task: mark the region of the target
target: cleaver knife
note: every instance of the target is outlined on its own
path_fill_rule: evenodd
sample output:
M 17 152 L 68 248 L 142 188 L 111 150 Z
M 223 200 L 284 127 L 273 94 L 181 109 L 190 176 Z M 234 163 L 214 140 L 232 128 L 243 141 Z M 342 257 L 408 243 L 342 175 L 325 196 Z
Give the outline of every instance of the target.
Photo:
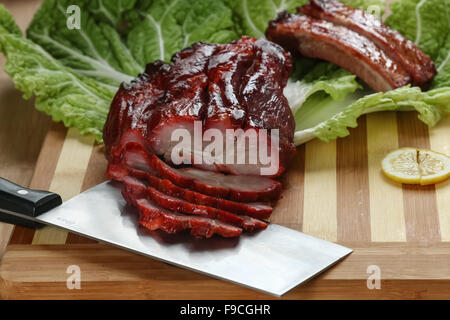
M 155 259 L 254 289 L 276 296 L 280 296 L 295 287 L 310 279 L 339 261 L 352 252 L 351 249 L 275 224 L 269 224 L 268 228 L 255 234 L 243 234 L 237 238 L 223 238 L 215 236 L 210 239 L 197 239 L 186 233 L 171 235 L 158 230 L 150 232 L 138 227 L 136 210 L 127 205 L 121 194 L 120 184 L 110 181 L 102 183 L 63 203 L 59 195 L 46 191 L 37 191 L 19 186 L 7 180 L 0 178 L 0 221 L 35 228 L 45 225 L 54 226 Z

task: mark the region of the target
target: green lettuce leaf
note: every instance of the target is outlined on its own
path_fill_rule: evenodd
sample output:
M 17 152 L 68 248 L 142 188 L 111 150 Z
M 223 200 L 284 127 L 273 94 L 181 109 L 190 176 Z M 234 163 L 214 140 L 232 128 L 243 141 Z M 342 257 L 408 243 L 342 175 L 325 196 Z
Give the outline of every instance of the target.
M 100 141 L 104 124 L 109 108 L 110 102 L 115 94 L 115 90 L 71 70 L 50 55 L 41 47 L 23 36 L 16 26 L 9 24 L 0 24 L 0 48 L 7 58 L 4 69 L 12 78 L 17 88 L 23 92 L 26 99 L 34 95 L 37 97 L 35 102 L 36 108 L 51 115 L 54 121 L 63 121 L 67 127 L 77 127 L 82 134 L 91 133 Z M 11 16 L 4 6 L 0 4 L 0 21 L 13 21 Z
M 386 23 L 391 27 L 397 30 L 414 42 L 435 61 L 438 73 L 432 85 L 432 88 L 450 87 L 450 0 L 401 0 L 392 4 L 391 7 L 392 14 L 387 18 Z
M 427 92 L 423 92 L 417 87 L 404 87 L 384 93 L 378 93 L 366 95 L 368 92 L 360 91 L 347 96 L 342 102 L 336 102 L 330 97 L 321 92 L 317 93 L 307 101 L 295 116 L 297 126 L 294 141 L 297 146 L 316 137 L 327 142 L 331 140 L 349 135 L 348 127 L 353 128 L 357 126 L 357 120 L 361 115 L 381 111 L 409 111 L 416 110 L 419 114 L 418 118 L 428 125 L 433 126 L 441 119 L 443 111 L 450 112 L 450 90 L 446 89 L 435 89 Z
M 348 94 L 353 92 L 360 88 L 360 84 L 356 80 L 356 76 L 330 63 L 322 62 L 315 62 L 314 66 L 307 73 L 302 76 L 298 76 L 298 72 L 297 70 L 291 78 L 286 87 L 284 93 L 294 114 L 299 110 L 308 98 L 317 92 L 322 91 L 329 95 L 334 100 L 339 101 L 344 99 Z M 303 80 L 300 81 L 292 81 L 297 76 Z M 306 62 L 302 62 L 303 67 Z
M 4 6 L 0 6 L 0 25 L 2 33 L 7 34 L 22 36 L 22 32 L 15 22 L 13 18 L 9 13 Z
M 159 59 L 168 62 L 174 53 L 196 41 L 227 42 L 238 37 L 234 31 L 230 9 L 218 0 L 189 1 L 185 0 L 157 0 L 152 2 L 131 0 L 94 0 L 79 0 L 74 3 L 80 8 L 81 24 L 80 29 L 67 29 L 67 8 L 75 2 L 71 0 L 46 0 L 36 14 L 27 32 L 28 37 L 64 64 L 80 73 L 104 83 L 117 87 L 123 81 L 129 82 L 142 71 L 147 63 Z M 130 24 L 126 29 L 121 26 L 126 23 Z
M 235 14 L 235 20 L 241 27 L 242 32 L 247 35 L 258 38 L 263 38 L 266 29 L 270 20 L 274 19 L 277 15 L 279 13 L 285 10 L 290 12 L 294 12 L 296 7 L 303 5 L 309 1 L 306 0 L 224 0 L 232 9 Z
M 27 37 L 43 48 L 63 64 L 79 73 L 115 87 L 124 81 L 130 81 L 143 70 L 143 65 L 139 65 L 130 54 L 125 44 L 120 40 L 120 36 L 110 24 L 95 19 L 92 10 L 98 14 L 98 3 L 103 5 L 107 1 L 93 1 L 85 0 L 77 1 L 76 5 L 80 8 L 80 29 L 68 29 L 67 20 L 71 14 L 67 14 L 67 8 L 74 3 L 69 0 L 46 0 L 42 5 L 34 17 L 27 31 Z M 127 9 L 134 5 L 133 1 L 128 1 Z M 125 1 L 118 1 L 123 5 Z
M 218 0 L 191 1 L 185 0 L 161 0 L 152 2 L 150 6 L 144 6 L 133 14 L 139 18 L 133 20 L 133 29 L 128 33 L 127 44 L 132 54 L 140 64 L 144 64 L 156 60 L 169 61 L 174 53 L 198 41 L 226 43 L 239 37 L 234 29 L 231 10 L 222 2 Z

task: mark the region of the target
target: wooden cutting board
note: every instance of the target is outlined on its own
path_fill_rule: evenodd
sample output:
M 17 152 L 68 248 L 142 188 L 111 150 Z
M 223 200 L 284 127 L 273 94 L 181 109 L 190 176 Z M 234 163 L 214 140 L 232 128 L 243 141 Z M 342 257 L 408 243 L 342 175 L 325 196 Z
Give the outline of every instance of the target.
M 272 221 L 353 248 L 354 252 L 342 262 L 305 285 L 296 288 L 283 297 L 287 299 L 315 299 L 446 298 L 450 297 L 450 182 L 430 187 L 411 187 L 399 185 L 386 180 L 380 172 L 380 161 L 387 152 L 402 146 L 429 147 L 450 155 L 450 116 L 430 131 L 418 121 L 414 113 L 381 113 L 361 118 L 357 129 L 351 130 L 351 136 L 326 144 L 315 140 L 299 148 L 299 154 L 283 181 L 285 188 L 282 199 L 278 202 Z M 0 263 L 0 298 L 17 298 L 21 299 L 52 298 L 62 299 L 77 298 L 141 298 L 220 299 L 243 298 L 264 299 L 270 296 L 130 253 L 55 229 L 46 228 L 37 232 L 18 227 L 13 232 L 6 252 Z M 66 130 L 61 124 L 53 124 L 46 138 L 37 163 L 31 183 L 32 188 L 48 189 L 60 193 L 65 200 L 102 181 L 106 165 L 102 148 L 94 143 L 92 138 L 79 136 L 75 129 Z M 42 0 L 3 0 L 24 30 Z M 12 139 L 9 143 L 28 150 L 40 144 L 38 132 L 43 131 L 45 122 L 34 118 L 22 124 L 34 126 L 32 131 L 19 130 L 30 133 L 30 138 Z M 79 265 L 81 272 L 81 290 L 68 290 L 66 284 L 68 266 Z M 370 290 L 366 285 L 374 265 L 381 271 L 381 288 Z M 5 99 L 4 92 L 9 94 L 12 90 L 2 90 L 2 102 L 15 107 L 17 114 L 26 113 L 16 109 L 21 101 L 19 92 L 14 92 L 14 99 Z M 2 128 L 11 135 L 14 115 L 6 114 Z M 0 226 L 0 242 L 11 228 Z M 19 174 L 9 177 L 20 183 Z M 10 82 L 3 74 L 2 83 Z M 25 108 L 32 108 L 29 102 Z
M 271 221 L 354 249 L 354 253 L 339 264 L 308 283 L 293 290 L 283 297 L 287 299 L 348 298 L 448 298 L 450 294 L 450 182 L 428 187 L 404 186 L 385 179 L 380 170 L 380 160 L 391 150 L 407 146 L 433 149 L 450 155 L 450 117 L 445 118 L 437 127 L 430 130 L 418 120 L 415 112 L 373 114 L 359 119 L 359 126 L 346 138 L 328 143 L 313 141 L 299 148 L 297 157 L 282 180 L 285 189 L 281 200 L 277 203 Z M 271 298 L 270 296 L 130 253 L 63 231 L 48 227 L 37 231 L 16 227 L 0 265 L 0 298 L 187 298 L 192 299 Z M 103 181 L 106 164 L 103 147 L 95 143 L 92 137 L 81 137 L 75 129 L 65 129 L 61 124 L 53 124 L 46 138 L 31 183 L 31 188 L 46 189 L 59 193 L 65 200 Z M 79 266 L 81 273 L 81 290 L 67 290 L 68 266 Z M 375 270 L 381 271 L 381 289 L 369 289 L 366 283 Z

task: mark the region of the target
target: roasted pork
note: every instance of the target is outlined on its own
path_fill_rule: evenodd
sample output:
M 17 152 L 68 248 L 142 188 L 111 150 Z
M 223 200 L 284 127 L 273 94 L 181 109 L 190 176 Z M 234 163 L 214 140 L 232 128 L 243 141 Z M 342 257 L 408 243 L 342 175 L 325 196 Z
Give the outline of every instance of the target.
M 158 61 L 148 65 L 144 73 L 129 84 L 122 84 L 113 101 L 104 130 L 104 138 L 109 164 L 106 176 L 123 184 L 122 193 L 127 203 L 138 208 L 140 224 L 150 230 L 161 230 L 171 233 L 187 230 L 196 237 L 211 237 L 214 233 L 226 237 L 238 236 L 243 230 L 252 231 L 264 229 L 273 208 L 267 202 L 278 200 L 281 193 L 281 184 L 273 179 L 283 173 L 296 151 L 293 142 L 295 123 L 283 91 L 292 68 L 291 57 L 282 47 L 266 40 L 244 37 L 229 44 L 215 44 L 197 43 L 175 54 L 170 65 Z M 209 147 L 207 139 L 196 144 L 196 135 L 199 129 L 202 136 L 212 129 L 225 136 L 232 130 L 231 148 L 232 162 L 228 157 L 228 138 L 222 141 L 224 148 L 220 151 L 214 150 L 212 163 L 196 162 L 196 157 Z M 265 161 L 234 163 L 243 151 L 246 160 L 255 155 L 252 146 L 262 148 L 271 158 L 276 155 L 275 167 Z M 171 137 L 179 128 L 189 133 L 188 148 L 182 150 L 182 163 L 175 163 L 174 155 L 179 155 L 177 147 L 179 142 Z M 248 138 L 254 132 L 259 139 L 255 142 Z M 274 169 L 269 173 L 264 173 L 264 169 Z
M 107 177 L 117 181 L 123 182 L 130 177 L 138 179 L 145 182 L 146 184 L 167 195 L 193 203 L 211 207 L 234 213 L 240 215 L 244 215 L 258 219 L 268 219 L 272 212 L 272 207 L 264 203 L 248 203 L 232 201 L 226 199 L 210 196 L 184 188 L 177 186 L 167 179 L 163 179 L 151 172 L 134 169 L 126 165 L 120 164 L 109 164 L 107 172 Z
M 381 49 L 394 61 L 405 69 L 411 75 L 413 84 L 427 90 L 436 73 L 436 69 L 434 63 L 429 56 L 424 53 L 412 42 L 398 32 L 390 28 L 385 25 L 373 15 L 367 13 L 363 10 L 352 8 L 336 0 L 310 0 L 309 4 L 298 8 L 297 12 L 313 17 L 313 18 L 326 20 L 338 25 L 344 26 L 371 40 Z
M 276 20 L 271 21 L 266 32 L 267 38 L 294 52 L 298 52 L 305 57 L 317 58 L 329 61 L 350 71 L 366 82 L 373 90 L 383 92 L 404 86 L 411 82 L 411 77 L 404 67 L 395 62 L 369 39 L 345 27 L 323 20 L 315 19 L 310 16 L 281 12 Z

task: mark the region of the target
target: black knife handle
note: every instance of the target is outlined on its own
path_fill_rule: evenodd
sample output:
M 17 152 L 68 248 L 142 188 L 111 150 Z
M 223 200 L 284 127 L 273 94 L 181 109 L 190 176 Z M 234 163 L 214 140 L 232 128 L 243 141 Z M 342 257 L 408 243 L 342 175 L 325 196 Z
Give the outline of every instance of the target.
M 54 193 L 47 191 L 34 190 L 23 187 L 13 183 L 0 177 L 0 221 L 12 224 L 19 225 L 31 228 L 38 228 L 43 225 L 31 220 L 16 216 L 14 213 L 32 218 L 34 218 L 58 206 L 63 202 L 60 196 Z

